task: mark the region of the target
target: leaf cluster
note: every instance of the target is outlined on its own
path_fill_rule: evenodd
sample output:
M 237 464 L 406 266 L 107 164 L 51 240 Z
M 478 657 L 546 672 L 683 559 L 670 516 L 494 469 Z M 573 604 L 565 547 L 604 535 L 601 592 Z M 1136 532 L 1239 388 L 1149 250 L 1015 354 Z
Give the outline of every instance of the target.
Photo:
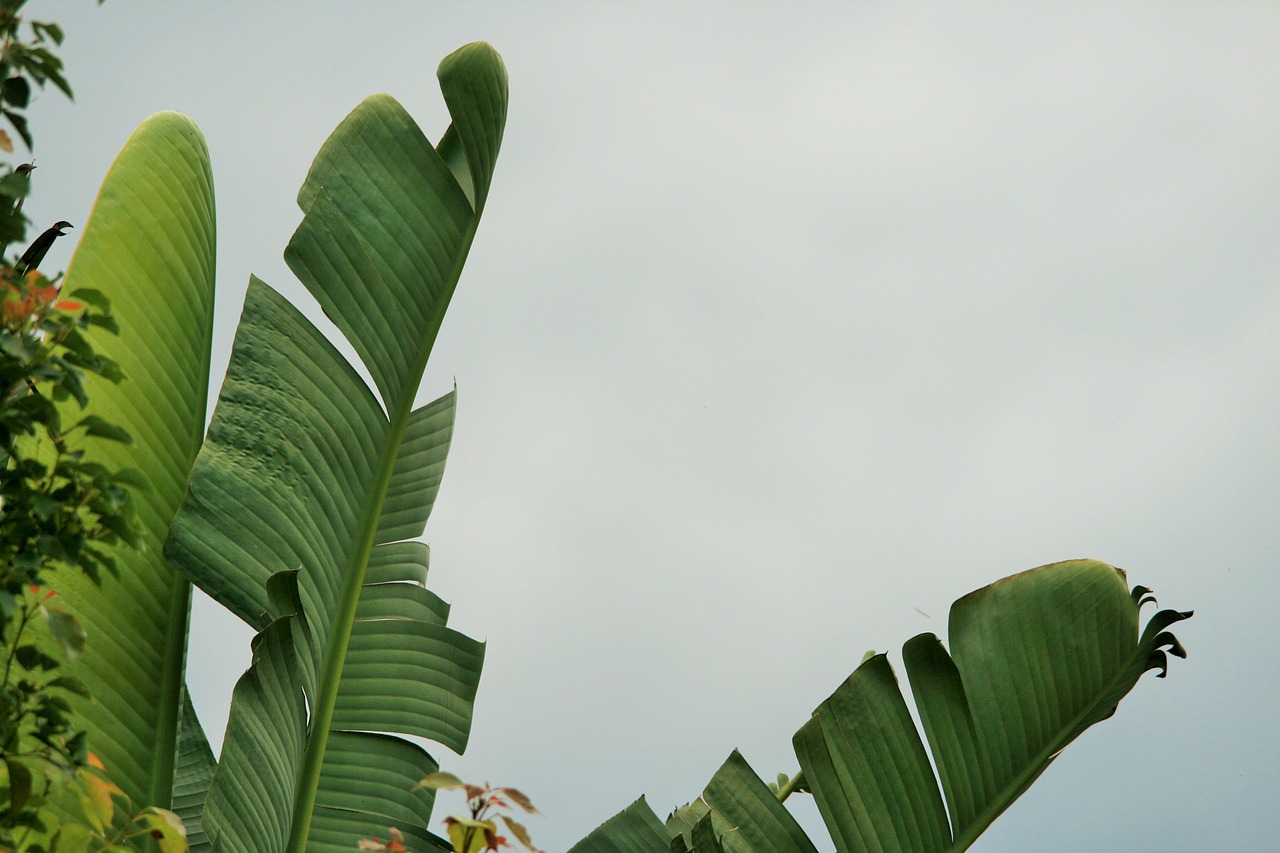
M 449 816 L 444 821 L 453 853 L 484 853 L 511 846 L 506 836 L 500 834 L 499 821 L 526 848 L 534 853 L 542 853 L 533 843 L 526 827 L 515 819 L 501 812 L 515 806 L 527 813 L 538 813 L 526 795 L 514 788 L 467 783 L 450 773 L 434 772 L 421 779 L 412 790 L 463 790 L 467 798 L 467 814 Z M 383 842 L 377 838 L 360 840 L 356 849 L 373 853 L 406 853 L 403 836 L 397 828 L 391 827 L 389 841 Z
M 89 695 L 83 681 L 62 671 L 63 663 L 84 653 L 86 634 L 76 617 L 49 602 L 57 593 L 45 588 L 46 574 L 57 566 L 72 567 L 96 581 L 102 569 L 116 570 L 108 549 L 118 543 L 137 544 L 127 489 L 137 478 L 88 459 L 82 444 L 86 437 L 128 443 L 128 433 L 92 414 L 66 425 L 60 403 L 86 404 L 86 374 L 117 382 L 122 377 L 114 362 L 97 354 L 82 333 L 92 325 L 114 330 L 106 299 L 92 291 L 80 291 L 75 298 L 61 298 L 57 286 L 37 271 L 20 277 L 8 267 L 0 269 L 0 666 L 0 765 L 6 778 L 0 808 L 0 844 L 16 845 L 16 837 L 48 835 L 52 818 L 44 807 L 49 797 L 64 789 L 92 784 L 78 778 L 88 759 L 86 732 L 77 728 L 69 698 Z M 94 821 L 80 826 L 91 840 Z
M 64 35 L 58 24 L 27 20 L 19 14 L 27 0 L 0 0 L 0 38 L 4 39 L 0 51 L 0 112 L 10 123 L 29 149 L 34 143 L 23 111 L 29 106 L 33 83 L 40 88 L 51 83 L 69 98 L 73 97 L 71 88 L 62 73 L 63 63 L 52 49 L 61 46 Z M 0 132 L 0 148 L 10 153 L 14 146 L 7 134 Z
M 137 811 L 122 790 L 109 779 L 96 755 L 89 753 L 85 762 L 73 769 L 51 768 L 41 781 L 47 793 L 59 793 L 59 810 L 46 809 L 28 817 L 4 849 L 21 853 L 132 853 L 130 844 L 151 839 L 159 853 L 184 853 L 188 848 L 185 827 L 177 815 L 166 809 L 150 806 Z M 30 771 L 21 763 L 8 760 L 0 768 L 0 773 L 15 802 L 32 797 L 37 792 Z
M 61 27 L 54 23 L 27 20 L 20 13 L 27 0 L 0 0 L 0 113 L 21 139 L 29 151 L 33 148 L 33 139 L 25 112 L 35 91 L 51 84 L 71 99 L 72 89 L 63 74 L 63 62 L 53 51 L 62 44 L 64 36 Z M 25 236 L 27 218 L 21 213 L 23 200 L 30 191 L 30 173 L 35 163 L 30 163 L 9 170 L 0 180 L 0 250 Z M 7 131 L 0 129 L 0 151 L 10 154 L 14 151 L 14 141 Z
M 43 570 L 55 564 L 73 566 L 96 580 L 102 569 L 116 569 L 107 548 L 120 542 L 137 545 L 127 487 L 143 485 L 137 476 L 126 470 L 113 470 L 88 458 L 79 442 L 86 437 L 128 443 L 132 440 L 126 432 L 97 416 L 88 415 L 66 426 L 58 404 L 72 399 L 81 406 L 86 404 L 85 374 L 93 374 L 115 383 L 122 377 L 114 362 L 95 353 L 82 333 L 89 325 L 115 329 L 106 300 L 92 290 L 81 290 L 73 298 L 61 299 L 55 287 L 38 272 L 19 278 L 0 272 L 0 478 L 0 612 L 11 613 L 23 588 L 43 583 Z

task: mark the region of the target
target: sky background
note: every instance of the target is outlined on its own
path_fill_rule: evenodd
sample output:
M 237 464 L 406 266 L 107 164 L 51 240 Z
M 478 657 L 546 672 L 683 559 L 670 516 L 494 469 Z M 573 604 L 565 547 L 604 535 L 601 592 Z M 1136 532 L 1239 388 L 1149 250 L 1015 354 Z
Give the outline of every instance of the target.
M 1271 850 L 1280 831 L 1280 678 L 1267 608 L 1275 605 L 1280 454 L 1280 7 L 1273 3 L 891 4 L 300 3 L 34 2 L 28 16 L 65 25 L 64 62 L 77 102 L 48 90 L 30 110 L 39 168 L 26 209 L 39 229 L 63 217 L 82 228 L 104 173 L 135 126 L 155 111 L 178 108 L 200 124 L 212 152 L 219 226 L 215 377 L 221 376 L 250 273 L 310 306 L 280 256 L 300 219 L 294 195 L 323 139 L 366 94 L 391 92 L 436 140 L 448 122 L 434 76 L 437 61 L 462 43 L 485 38 L 503 54 L 512 80 L 509 122 L 486 214 L 424 382 L 423 401 L 459 385 L 459 413 L 447 477 L 426 535 L 433 548 L 431 587 L 454 604 L 452 625 L 489 643 L 470 749 L 462 759 L 434 748 L 447 770 L 522 788 L 546 813 L 529 826 L 542 847 L 562 851 L 642 793 L 660 815 L 694 797 L 735 746 L 764 778 L 797 769 L 789 738 L 870 649 L 894 651 L 921 630 L 943 634 L 950 602 L 1000 577 L 1044 563 L 1089 555 L 1121 566 L 1169 607 L 1198 611 L 1176 630 L 1191 654 L 1163 682 L 1147 675 L 1110 720 L 1086 733 L 974 847 L 978 852 Z M 190 686 L 212 740 L 220 742 L 232 684 L 247 664 L 249 632 L 198 600 L 191 639 Z M 56 244 L 46 268 L 66 267 L 76 236 Z

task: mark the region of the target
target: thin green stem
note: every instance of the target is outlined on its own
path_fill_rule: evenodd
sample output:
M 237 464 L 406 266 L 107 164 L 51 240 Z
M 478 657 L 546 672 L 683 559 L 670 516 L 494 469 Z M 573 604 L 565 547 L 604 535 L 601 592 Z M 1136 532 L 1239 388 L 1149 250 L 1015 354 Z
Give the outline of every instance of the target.
M 805 786 L 805 781 L 804 772 L 801 770 L 784 785 L 780 787 L 776 795 L 779 802 L 785 802 L 792 793 Z
M 0 753 L 8 755 L 19 747 L 19 735 L 23 720 L 31 710 L 26 705 L 27 697 L 23 694 L 13 710 L 4 743 L 0 745 Z M 30 609 L 27 605 L 24 591 L 23 602 L 21 606 L 21 617 L 13 639 L 12 645 L 6 657 L 3 684 L 6 689 L 8 688 L 12 665 L 23 634 L 30 620 Z
M 25 630 L 30 618 L 29 614 L 30 610 L 27 605 L 24 591 L 22 603 L 20 606 L 22 615 L 10 649 L 6 658 L 3 681 L 4 685 L 8 686 L 12 663 L 15 658 L 20 639 Z

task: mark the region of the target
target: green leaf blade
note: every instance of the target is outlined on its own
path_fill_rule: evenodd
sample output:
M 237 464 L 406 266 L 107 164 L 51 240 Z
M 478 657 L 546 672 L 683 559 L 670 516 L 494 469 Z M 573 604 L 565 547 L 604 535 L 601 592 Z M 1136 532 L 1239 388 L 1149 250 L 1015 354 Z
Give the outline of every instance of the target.
M 736 749 L 713 777 L 703 793 L 703 799 L 732 831 L 721 838 L 721 844 L 732 853 L 771 853 L 782 849 L 799 853 L 816 853 L 816 848 L 790 813 L 752 769 Z
M 387 421 L 363 381 L 317 329 L 277 292 L 256 279 L 250 285 L 228 372 L 182 515 L 175 519 L 166 553 L 176 567 L 248 623 L 260 628 L 267 617 L 266 581 L 277 572 L 313 566 L 300 580 L 304 599 L 318 609 L 311 616 L 319 626 L 329 622 L 347 553 L 356 534 L 360 511 L 374 480 L 379 445 L 386 440 Z M 296 501 L 281 501 L 281 494 L 296 496 Z
M 1190 615 L 1163 610 L 1138 637 L 1138 596 L 1129 593 L 1123 572 L 1098 561 L 1078 560 L 1044 566 L 999 581 L 956 601 L 950 617 L 950 656 L 932 635 L 915 636 L 902 651 L 949 810 L 952 834 L 940 805 L 922 818 L 920 803 L 939 802 L 937 783 L 928 764 L 886 659 L 880 655 L 865 662 L 796 735 L 796 750 L 825 820 L 840 850 L 869 851 L 964 850 L 1039 777 L 1061 751 L 1091 725 L 1109 717 L 1163 647 L 1182 649 L 1163 628 Z
M 953 825 L 968 826 L 994 794 L 993 783 L 980 756 L 977 735 L 959 671 L 937 637 L 931 634 L 921 634 L 904 644 L 903 654 L 915 700 L 923 726 L 936 759 L 944 793 Z
M 174 775 L 173 810 L 182 820 L 186 828 L 189 853 L 210 853 L 212 847 L 203 830 L 202 814 L 206 797 L 217 763 L 188 696 L 185 696 L 180 721 L 178 750 Z
M 415 735 L 439 742 L 459 753 L 465 751 L 484 652 L 484 645 L 450 629 L 424 620 L 383 618 L 356 621 L 333 719 L 335 728 Z
M 425 583 L 429 566 L 430 549 L 425 543 L 417 541 L 402 541 L 383 544 L 372 549 L 365 577 L 366 585 L 406 581 L 421 584 Z
M 924 853 L 945 850 L 950 842 L 950 827 L 926 754 L 886 657 L 878 654 L 859 667 L 841 687 L 815 711 L 814 716 L 794 737 L 796 752 L 820 810 L 841 851 L 881 851 L 914 850 Z
M 420 536 L 423 532 L 441 484 L 454 424 L 456 392 L 450 393 L 411 413 L 384 504 L 376 539 L 379 544 Z
M 416 780 L 439 769 L 435 760 L 420 748 L 401 739 L 383 735 L 352 732 L 335 732 L 331 735 L 316 801 L 315 819 L 308 849 L 316 853 L 345 852 L 353 849 L 352 839 L 368 833 L 370 826 L 382 826 L 378 834 L 385 835 L 386 827 L 395 826 L 409 838 L 430 838 L 431 834 L 424 824 L 431 812 L 435 798 L 434 790 L 414 788 Z
M 202 826 L 216 850 L 279 850 L 288 842 L 293 799 L 296 792 L 298 762 L 307 734 L 307 714 L 295 655 L 291 622 L 295 617 L 286 617 L 270 623 L 254 640 L 254 658 L 251 667 L 238 681 L 233 691 L 233 704 L 217 772 L 206 797 Z
M 501 58 L 491 46 L 477 41 L 456 51 L 441 62 L 437 75 L 457 133 L 452 139 L 460 145 L 468 167 L 467 171 L 470 181 L 460 181 L 472 205 L 478 213 L 484 207 L 505 128 L 509 93 L 507 73 Z
M 904 645 L 903 656 L 938 778 L 885 655 L 869 654 L 793 738 L 803 776 L 779 776 L 779 785 L 810 790 L 838 851 L 900 853 L 966 850 L 1083 730 L 1108 717 L 1146 671 L 1165 667 L 1168 656 L 1186 657 L 1186 652 L 1168 628 L 1193 614 L 1171 610 L 1158 611 L 1138 636 L 1139 608 L 1153 599 L 1144 587 L 1128 590 L 1123 571 L 1096 560 L 1076 560 L 1044 566 L 1006 578 L 956 601 L 950 616 L 952 655 L 930 633 L 914 637 Z M 735 751 L 696 801 L 674 812 L 666 825 L 671 850 L 723 849 L 732 853 L 779 850 L 811 851 L 813 846 L 773 794 Z M 575 846 L 572 852 L 659 849 L 651 811 L 640 801 Z
M 996 582 L 955 602 L 949 622 L 952 656 L 964 682 L 967 699 L 973 712 L 988 800 L 970 824 L 956 824 L 956 850 L 965 849 L 1046 770 L 1059 753 L 1089 727 L 1113 715 L 1120 699 L 1136 685 L 1157 642 L 1149 633 L 1139 636 L 1139 604 L 1129 592 L 1124 572 L 1097 560 L 1076 560 L 1046 565 Z M 1175 621 L 1190 614 L 1175 614 Z
M 369 368 L 389 413 L 402 405 L 406 389 L 416 387 L 425 357 L 456 280 L 474 223 L 473 214 L 451 173 L 409 115 L 393 98 L 384 95 L 368 97 L 334 132 L 319 152 L 298 197 L 306 215 L 285 253 L 286 262 L 344 334 Z M 386 210 L 396 210 L 397 217 L 387 218 Z
M 479 220 L 453 174 L 398 103 L 378 95 L 359 106 L 325 143 L 298 198 L 306 213 L 285 258 L 351 343 L 373 378 L 384 405 L 304 317 L 261 282 L 252 281 L 228 376 L 183 508 L 172 526 L 166 553 L 189 576 L 259 630 L 255 663 L 236 689 L 222 761 L 208 794 L 204 828 L 221 850 L 263 853 L 320 849 L 334 842 L 334 827 L 360 828 L 345 844 L 385 829 L 389 795 L 354 790 L 335 801 L 327 784 L 344 744 L 361 732 L 419 733 L 460 749 L 466 744 L 484 647 L 441 625 L 448 610 L 416 584 L 426 572 L 426 548 L 399 538 L 421 534 L 438 486 L 452 428 L 453 394 L 414 412 L 413 399 Z M 362 755 L 361 773 L 370 779 L 383 770 L 376 755 Z
M 567 853 L 670 853 L 672 834 L 656 816 L 642 796 L 625 809 L 612 817 L 571 848 Z
M 112 778 L 134 802 L 165 806 L 171 797 L 174 753 L 180 710 L 190 588 L 161 558 L 161 542 L 185 491 L 187 476 L 203 435 L 211 347 L 215 261 L 214 198 L 207 146 L 195 124 L 177 113 L 160 113 L 144 122 L 126 144 L 105 179 L 65 278 L 65 292 L 89 289 L 110 301 L 118 336 L 99 326 L 83 332 L 98 354 L 114 359 L 127 377 L 123 383 L 93 382 L 85 415 L 114 425 L 133 437 L 132 444 L 115 441 L 118 435 L 85 438 L 88 459 L 141 472 L 151 487 L 132 494 L 144 551 L 114 550 L 118 576 L 104 576 L 100 587 L 76 572 L 59 571 L 53 581 L 88 633 L 88 652 L 77 669 L 97 700 L 75 706 L 95 735 L 91 748 L 100 756 Z

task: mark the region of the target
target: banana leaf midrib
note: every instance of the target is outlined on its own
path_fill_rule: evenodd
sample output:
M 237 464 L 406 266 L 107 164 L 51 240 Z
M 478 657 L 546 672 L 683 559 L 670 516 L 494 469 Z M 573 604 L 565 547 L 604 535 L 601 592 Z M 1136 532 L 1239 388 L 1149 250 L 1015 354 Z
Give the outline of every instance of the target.
M 383 446 L 371 492 L 372 500 L 366 502 L 360 523 L 360 537 L 345 568 L 343 585 L 334 620 L 334 628 L 328 639 L 308 738 L 302 762 L 287 853 L 305 852 L 331 726 L 366 570 L 374 544 L 383 507 L 398 455 L 414 406 L 415 396 L 478 227 L 482 204 L 475 209 L 452 268 L 448 285 L 438 299 L 416 361 L 407 378 L 399 401 L 389 420 L 388 439 Z

